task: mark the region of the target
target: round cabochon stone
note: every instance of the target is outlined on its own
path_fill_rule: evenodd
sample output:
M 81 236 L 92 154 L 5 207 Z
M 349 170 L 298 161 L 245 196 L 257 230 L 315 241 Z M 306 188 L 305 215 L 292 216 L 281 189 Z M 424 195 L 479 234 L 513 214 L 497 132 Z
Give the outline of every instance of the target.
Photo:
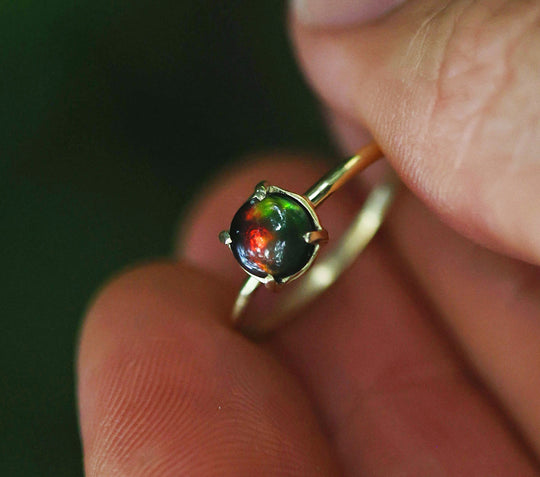
M 278 282 L 300 271 L 310 260 L 315 250 L 315 246 L 306 242 L 303 236 L 308 232 L 316 230 L 316 226 L 310 214 L 300 202 L 283 193 L 268 193 L 264 199 L 253 198 L 244 204 L 235 215 L 232 221 L 230 230 L 231 244 L 231 249 L 235 257 L 243 268 L 254 275 L 263 278 L 270 274 Z

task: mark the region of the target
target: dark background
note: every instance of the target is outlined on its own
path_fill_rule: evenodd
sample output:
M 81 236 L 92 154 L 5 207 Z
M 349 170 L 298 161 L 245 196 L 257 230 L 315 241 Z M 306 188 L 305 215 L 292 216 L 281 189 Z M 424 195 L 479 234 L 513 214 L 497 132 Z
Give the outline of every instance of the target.
M 213 173 L 249 152 L 285 149 L 330 150 L 317 107 L 293 61 L 285 30 L 285 5 L 282 1 L 116 0 L 49 1 L 21 0 L 0 2 L 0 261 L 0 348 L 2 368 L 0 378 L 0 476 L 82 476 L 74 394 L 74 358 L 76 338 L 82 314 L 91 294 L 111 273 L 132 261 L 170 253 L 176 221 L 195 191 Z

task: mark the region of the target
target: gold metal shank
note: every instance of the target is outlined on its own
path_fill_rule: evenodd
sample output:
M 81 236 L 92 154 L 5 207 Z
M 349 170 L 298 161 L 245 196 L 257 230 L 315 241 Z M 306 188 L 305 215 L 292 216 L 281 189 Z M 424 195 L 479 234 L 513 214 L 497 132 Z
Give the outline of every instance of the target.
M 305 193 L 306 198 L 316 207 L 329 197 L 355 175 L 359 172 L 363 170 L 377 160 L 382 157 L 383 153 L 374 141 L 360 150 L 356 155 L 340 164 L 325 175 Z

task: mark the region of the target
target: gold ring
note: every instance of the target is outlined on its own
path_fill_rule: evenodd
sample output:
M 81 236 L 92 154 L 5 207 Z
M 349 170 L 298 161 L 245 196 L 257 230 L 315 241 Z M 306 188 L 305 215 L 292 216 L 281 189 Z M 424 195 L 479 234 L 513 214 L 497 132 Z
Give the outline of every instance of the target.
M 314 209 L 355 175 L 384 155 L 378 145 L 373 142 L 363 148 L 352 157 L 332 169 L 302 195 L 291 192 L 265 182 L 258 183 L 253 194 L 234 216 L 229 230 L 219 233 L 220 241 L 229 247 L 237 261 L 249 276 L 241 288 L 231 314 L 232 323 L 246 334 L 255 337 L 268 333 L 284 323 L 288 318 L 335 282 L 338 277 L 364 249 L 380 227 L 395 196 L 398 180 L 393 174 L 371 190 L 359 212 L 334 249 L 314 264 L 321 245 L 328 241 L 328 233 L 321 224 Z M 262 284 L 274 291 L 281 290 L 285 285 L 301 276 L 305 276 L 299 285 L 281 300 L 275 310 L 267 315 L 246 318 L 244 312 L 253 294 Z

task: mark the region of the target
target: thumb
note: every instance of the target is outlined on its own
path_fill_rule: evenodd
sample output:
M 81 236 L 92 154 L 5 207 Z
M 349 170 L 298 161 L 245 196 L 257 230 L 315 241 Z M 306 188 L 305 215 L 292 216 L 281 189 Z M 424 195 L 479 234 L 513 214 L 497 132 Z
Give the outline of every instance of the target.
M 540 68 L 540 7 L 537 2 L 490 0 L 486 2 L 426 0 L 406 2 L 396 10 L 370 23 L 351 23 L 351 19 L 365 21 L 375 10 L 365 13 L 374 1 L 336 2 L 345 9 L 343 17 L 335 13 L 334 3 L 305 0 L 296 3 L 291 20 L 292 32 L 299 58 L 313 87 L 337 114 L 364 126 L 373 134 L 406 184 L 449 224 L 477 242 L 535 263 L 540 263 L 540 213 L 540 160 L 537 152 L 540 148 L 540 78 L 537 73 Z

